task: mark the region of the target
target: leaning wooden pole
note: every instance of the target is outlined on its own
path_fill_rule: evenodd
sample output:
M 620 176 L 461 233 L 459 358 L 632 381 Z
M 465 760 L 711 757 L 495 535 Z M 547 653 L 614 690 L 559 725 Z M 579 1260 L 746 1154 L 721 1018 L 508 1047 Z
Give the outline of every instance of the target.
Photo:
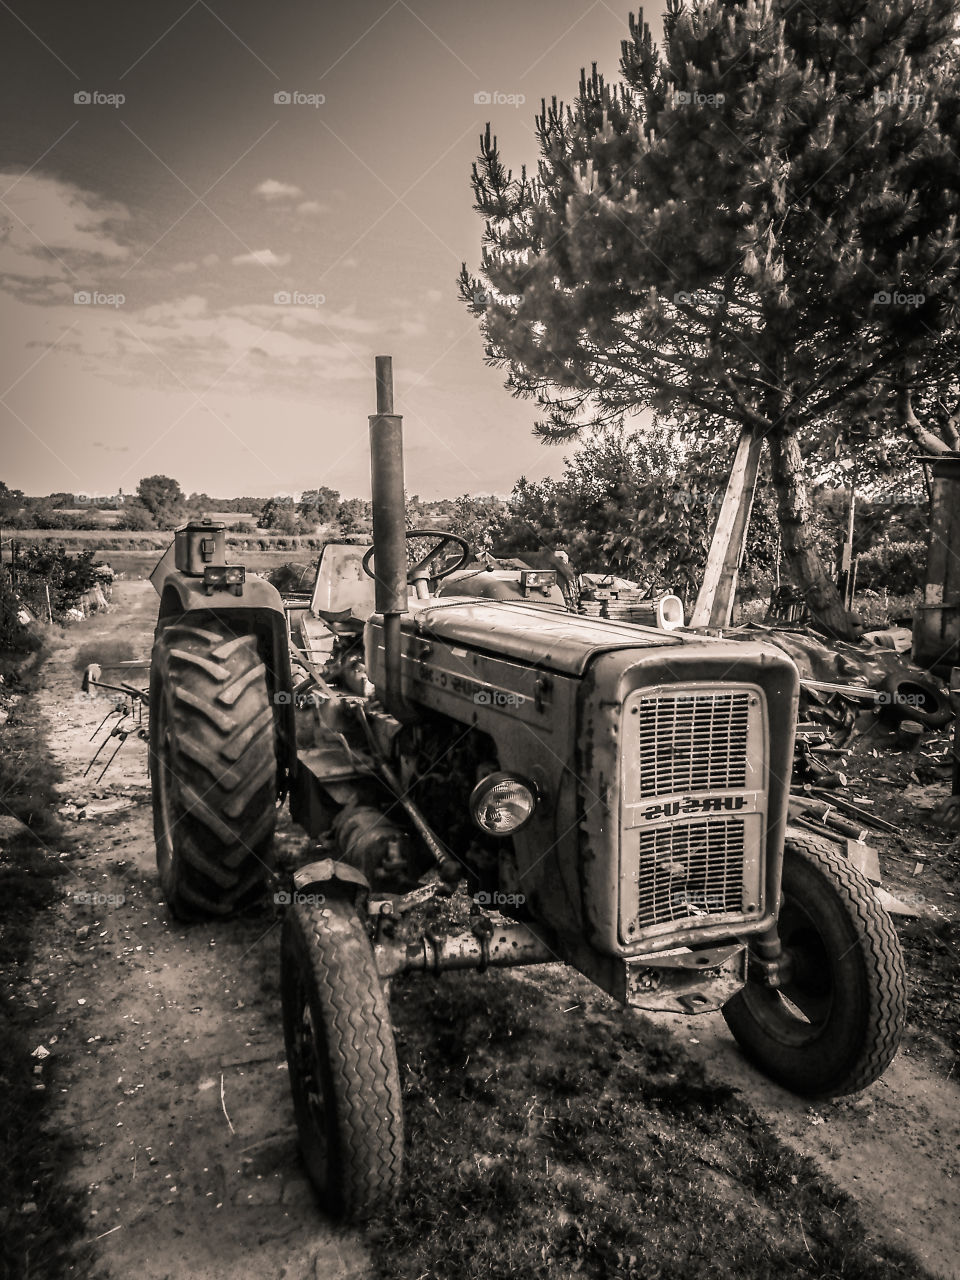
M 730 625 L 738 578 L 755 492 L 763 439 L 750 428 L 745 428 L 741 433 L 711 544 L 700 590 L 689 625 L 722 628 Z

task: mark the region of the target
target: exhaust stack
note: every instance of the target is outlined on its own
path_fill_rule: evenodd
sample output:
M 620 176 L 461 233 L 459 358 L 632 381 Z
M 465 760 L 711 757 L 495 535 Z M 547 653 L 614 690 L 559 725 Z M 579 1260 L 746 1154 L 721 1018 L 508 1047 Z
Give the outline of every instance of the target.
M 377 413 L 369 417 L 376 611 L 383 616 L 386 687 L 382 698 L 389 712 L 399 719 L 410 719 L 401 694 L 401 617 L 407 610 L 408 591 L 405 528 L 405 500 L 403 466 L 402 417 L 394 413 L 392 357 L 376 356 Z

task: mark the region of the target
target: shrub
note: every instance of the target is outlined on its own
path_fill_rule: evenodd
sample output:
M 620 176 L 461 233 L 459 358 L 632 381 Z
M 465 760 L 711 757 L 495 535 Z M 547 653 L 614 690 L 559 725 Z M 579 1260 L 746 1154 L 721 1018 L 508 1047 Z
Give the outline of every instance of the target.
M 21 622 L 19 616 L 23 605 L 14 590 L 6 570 L 0 569 L 0 651 L 18 654 L 25 654 L 37 651 L 41 645 L 41 640 L 38 634 L 27 625 Z
M 884 541 L 878 543 L 859 556 L 857 563 L 857 587 L 861 590 L 885 591 L 895 596 L 908 595 L 922 585 L 926 561 L 926 548 L 922 541 Z
M 117 520 L 113 527 L 117 530 L 135 531 L 136 532 L 156 529 L 156 523 L 153 517 L 145 507 L 138 503 L 128 503 L 123 508 L 119 515 Z

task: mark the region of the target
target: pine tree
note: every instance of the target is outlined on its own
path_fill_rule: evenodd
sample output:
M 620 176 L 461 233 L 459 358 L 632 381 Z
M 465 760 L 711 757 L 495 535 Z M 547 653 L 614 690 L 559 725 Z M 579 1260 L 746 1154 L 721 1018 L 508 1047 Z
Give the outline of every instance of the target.
M 545 412 L 536 429 L 546 440 L 561 440 L 650 408 L 704 440 L 747 427 L 766 440 L 785 556 L 815 618 L 835 634 L 849 634 L 849 620 L 815 550 L 809 522 L 805 455 L 881 457 L 894 434 L 919 440 L 913 404 L 939 400 L 946 385 L 955 390 L 960 346 L 956 307 L 960 174 L 956 43 L 951 0 L 717 0 L 685 6 L 669 0 L 662 52 L 638 15 L 622 48 L 622 83 L 608 85 L 594 67 L 569 109 L 553 100 L 536 119 L 540 156 L 536 177 L 506 169 L 488 125 L 472 175 L 477 209 L 485 221 L 480 278 L 461 271 L 461 296 L 481 319 L 488 361 L 508 369 L 508 387 L 537 399 Z

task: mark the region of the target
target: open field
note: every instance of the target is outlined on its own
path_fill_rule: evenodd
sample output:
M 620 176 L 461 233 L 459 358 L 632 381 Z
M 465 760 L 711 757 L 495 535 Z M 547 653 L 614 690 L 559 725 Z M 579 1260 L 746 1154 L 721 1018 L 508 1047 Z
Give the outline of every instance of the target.
M 215 1280 L 500 1277 L 686 1280 L 692 1273 L 721 1280 L 837 1276 L 853 1280 L 960 1275 L 960 1101 L 954 1051 L 928 1013 L 929 973 L 913 968 L 907 1047 L 882 1080 L 858 1097 L 812 1106 L 767 1082 L 745 1064 L 718 1015 L 686 1019 L 625 1013 L 579 976 L 561 967 L 395 983 L 394 1006 L 408 1123 L 409 1175 L 398 1210 L 361 1233 L 339 1229 L 320 1214 L 298 1161 L 282 1046 L 278 990 L 279 911 L 271 904 L 235 922 L 184 927 L 172 920 L 158 893 L 144 743 L 131 738 L 101 784 L 83 774 L 95 745 L 88 741 L 110 705 L 77 692 L 77 667 L 99 646 L 149 654 L 156 597 L 145 582 L 118 582 L 113 609 L 59 634 L 35 702 L 63 776 L 59 796 L 87 816 L 71 824 L 74 848 L 14 995 L 36 1006 L 27 1040 L 50 1048 L 41 1070 L 49 1098 L 48 1125 L 69 1135 L 75 1153 L 66 1180 L 79 1197 L 81 1234 L 71 1275 Z M 943 845 L 922 887 L 944 921 L 959 879 L 955 855 Z M 895 892 L 911 882 L 914 856 L 891 844 L 881 851 L 886 881 Z M 303 836 L 284 819 L 277 839 L 282 867 L 302 858 Z M 899 804 L 917 843 L 927 841 L 923 812 Z

